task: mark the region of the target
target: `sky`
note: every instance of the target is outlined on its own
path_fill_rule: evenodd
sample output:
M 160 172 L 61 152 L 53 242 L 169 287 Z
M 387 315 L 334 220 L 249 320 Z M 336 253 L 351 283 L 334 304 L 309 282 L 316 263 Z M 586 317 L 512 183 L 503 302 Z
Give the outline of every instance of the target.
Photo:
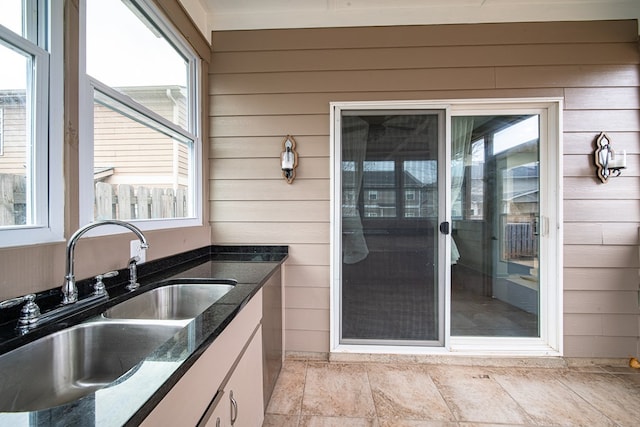
M 88 17 L 87 22 L 87 38 L 88 42 L 87 67 L 88 73 L 108 85 L 118 87 L 127 86 L 186 85 L 186 66 L 182 59 L 164 38 L 156 37 L 124 4 L 121 0 L 87 0 Z M 26 82 L 25 59 L 1 42 L 3 30 L 0 29 L 0 75 L 0 89 L 24 89 Z M 16 32 L 20 32 L 21 0 L 0 0 L 0 25 Z M 14 63 L 13 67 L 5 66 Z

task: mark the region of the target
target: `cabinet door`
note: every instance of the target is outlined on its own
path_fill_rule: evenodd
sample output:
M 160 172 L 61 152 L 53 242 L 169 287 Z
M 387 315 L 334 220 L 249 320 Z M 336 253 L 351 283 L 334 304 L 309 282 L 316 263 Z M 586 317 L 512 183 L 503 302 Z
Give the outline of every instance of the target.
M 227 394 L 224 390 L 219 390 L 216 395 L 207 411 L 197 426 L 200 427 L 225 427 L 231 425 L 230 416 L 231 414 L 228 401 L 229 401 Z
M 206 425 L 210 418 L 203 420 L 203 416 L 219 389 L 224 387 L 224 381 L 230 371 L 261 320 L 262 314 L 262 290 L 260 290 L 238 314 L 222 333 L 216 339 L 146 418 L 140 426 L 145 427 L 168 427 L 188 425 L 192 426 L 198 424 L 199 420 Z M 223 402 L 229 400 L 225 390 Z M 222 426 L 229 426 L 221 417 Z M 214 417 L 212 426 L 216 426 Z M 229 412 L 228 405 L 221 405 L 226 407 Z
M 225 387 L 226 397 L 229 405 L 230 425 L 234 427 L 261 427 L 264 416 L 263 389 L 262 380 L 263 376 L 262 369 L 262 335 L 260 327 L 255 334 Z M 216 427 L 215 423 L 210 426 Z

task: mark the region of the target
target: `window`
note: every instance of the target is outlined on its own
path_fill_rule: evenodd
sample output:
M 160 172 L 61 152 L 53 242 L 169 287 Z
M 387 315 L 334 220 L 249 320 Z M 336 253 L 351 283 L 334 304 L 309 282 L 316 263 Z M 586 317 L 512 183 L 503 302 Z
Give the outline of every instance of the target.
M 0 155 L 1 157 L 4 153 L 3 149 L 4 145 L 4 137 L 3 139 L 4 133 L 4 124 L 3 120 L 4 116 L 4 109 L 0 107 Z
M 0 246 L 5 247 L 54 241 L 62 239 L 62 115 L 62 58 L 60 54 L 62 43 L 62 2 L 51 2 L 39 0 L 7 0 L 0 3 L 0 62 L 2 69 L 0 76 L 0 185 L 4 192 L 3 202 L 0 206 Z
M 86 223 L 96 220 L 112 218 L 136 222 L 143 229 L 201 224 L 200 163 L 201 149 L 197 115 L 199 100 L 197 80 L 199 63 L 197 56 L 151 2 L 143 0 L 86 0 L 86 79 L 84 101 L 87 113 L 81 146 L 82 165 L 87 165 L 81 172 L 81 222 Z

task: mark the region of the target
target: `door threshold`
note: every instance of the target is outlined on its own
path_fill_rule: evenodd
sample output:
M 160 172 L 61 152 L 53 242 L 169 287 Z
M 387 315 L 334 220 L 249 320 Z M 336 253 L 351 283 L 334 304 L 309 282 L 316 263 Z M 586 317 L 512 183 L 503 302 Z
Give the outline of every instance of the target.
M 388 353 L 344 352 L 329 352 L 328 358 L 330 362 L 341 363 L 380 363 L 403 364 L 450 365 L 456 365 L 494 367 L 520 367 L 543 368 L 564 368 L 568 366 L 566 360 L 559 355 L 535 355 L 480 354 L 460 353 L 455 353 L 444 351 L 437 353 L 432 351 L 428 352 L 410 354 L 406 353 Z

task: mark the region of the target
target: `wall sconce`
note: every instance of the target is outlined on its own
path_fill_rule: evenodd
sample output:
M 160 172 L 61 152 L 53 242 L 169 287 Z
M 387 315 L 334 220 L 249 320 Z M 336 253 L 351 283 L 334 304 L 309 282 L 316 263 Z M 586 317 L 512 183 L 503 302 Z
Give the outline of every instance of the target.
M 288 135 L 283 141 L 282 145 L 283 147 L 283 151 L 281 154 L 281 167 L 283 176 L 290 185 L 295 178 L 295 170 L 298 164 L 298 155 L 295 150 L 296 144 L 295 140 L 292 136 Z
M 626 150 L 622 150 L 622 155 L 617 155 L 613 149 L 609 138 L 603 131 L 598 137 L 596 141 L 596 149 L 594 154 L 596 167 L 597 167 L 597 176 L 603 183 L 607 183 L 609 176 L 620 176 L 621 170 L 626 168 Z

